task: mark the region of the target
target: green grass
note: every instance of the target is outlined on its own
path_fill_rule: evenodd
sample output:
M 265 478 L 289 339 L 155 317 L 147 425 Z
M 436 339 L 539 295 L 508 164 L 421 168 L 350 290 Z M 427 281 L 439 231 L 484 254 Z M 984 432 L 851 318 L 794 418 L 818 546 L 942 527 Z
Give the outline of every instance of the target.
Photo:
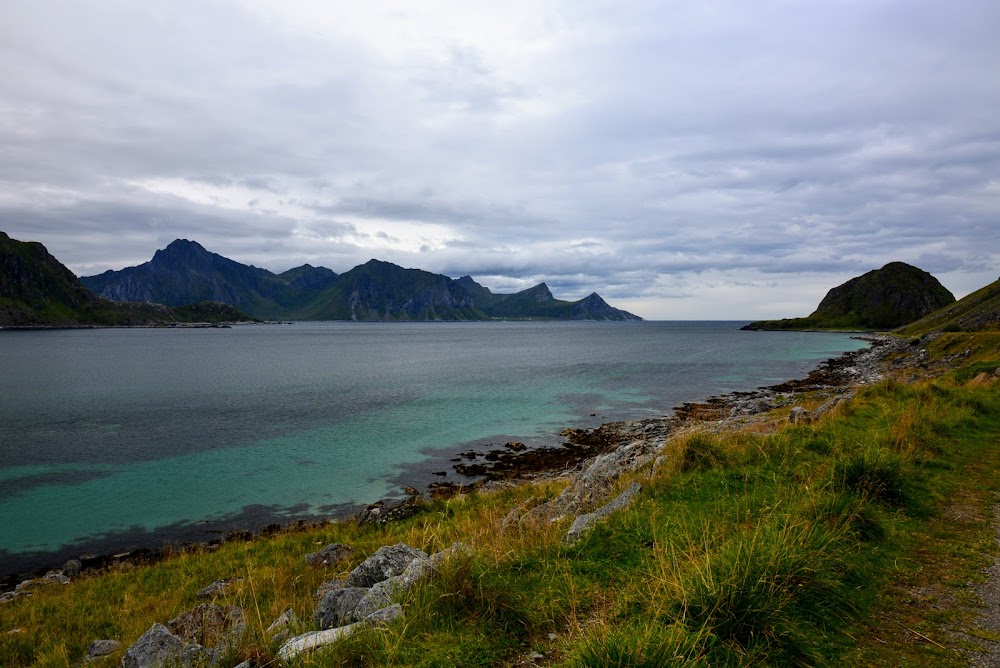
M 311 619 L 315 590 L 322 581 L 342 576 L 380 546 L 402 541 L 431 552 L 463 540 L 472 550 L 448 561 L 440 574 L 404 594 L 405 619 L 386 628 L 367 630 L 334 647 L 294 662 L 303 666 L 512 666 L 532 652 L 543 654 L 546 666 L 961 665 L 959 651 L 985 632 L 955 641 L 941 624 L 976 629 L 969 587 L 996 550 L 988 513 L 997 484 L 1000 387 L 972 387 L 964 381 L 999 358 L 991 341 L 966 339 L 961 345 L 978 346 L 957 373 L 913 384 L 889 380 L 865 390 L 812 425 L 791 425 L 780 419 L 733 433 L 680 435 L 667 446 L 667 465 L 635 474 L 644 488 L 634 505 L 610 517 L 575 546 L 560 542 L 572 518 L 505 526 L 501 520 L 516 505 L 532 505 L 557 494 L 562 483 L 547 483 L 429 503 L 418 516 L 391 526 L 361 528 L 345 523 L 180 554 L 154 565 L 124 568 L 0 606 L 0 664 L 7 666 L 67 666 L 81 659 L 90 640 L 111 637 L 130 644 L 155 622 L 162 623 L 196 605 L 195 592 L 218 577 L 245 578 L 221 600 L 246 609 L 251 629 L 239 650 L 222 668 L 252 657 L 260 665 L 275 659 L 277 647 L 265 636 L 268 624 L 290 606 L 301 620 Z M 305 567 L 302 556 L 331 541 L 355 546 L 351 560 L 325 570 Z M 124 650 L 96 665 L 116 666 Z

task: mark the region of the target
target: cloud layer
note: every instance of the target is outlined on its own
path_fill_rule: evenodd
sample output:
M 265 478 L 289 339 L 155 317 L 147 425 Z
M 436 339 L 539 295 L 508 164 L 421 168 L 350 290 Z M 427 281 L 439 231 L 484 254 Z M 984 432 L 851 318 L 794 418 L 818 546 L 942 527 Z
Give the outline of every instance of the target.
M 759 318 L 807 314 L 832 285 L 896 259 L 932 272 L 959 296 L 997 278 L 1000 258 L 1000 40 L 1000 4 L 973 0 L 954 6 L 928 1 L 597 2 L 587 1 L 366 3 L 252 2 L 91 3 L 8 0 L 0 9 L 0 228 L 15 238 L 40 241 L 80 275 L 138 264 L 175 238 L 189 238 L 233 259 L 279 271 L 307 262 L 342 271 L 373 257 L 456 276 L 470 274 L 496 290 L 521 289 L 544 279 L 560 298 L 578 298 L 596 290 L 615 304 L 649 318 Z

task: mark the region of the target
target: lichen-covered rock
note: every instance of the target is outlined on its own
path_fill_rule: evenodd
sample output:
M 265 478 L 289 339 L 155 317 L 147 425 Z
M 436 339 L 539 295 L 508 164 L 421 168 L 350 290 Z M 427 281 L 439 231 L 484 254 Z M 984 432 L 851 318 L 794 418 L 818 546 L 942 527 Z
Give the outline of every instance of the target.
M 349 557 L 353 550 L 350 546 L 339 543 L 335 543 L 326 546 L 317 552 L 306 554 L 304 558 L 306 564 L 315 567 L 333 565 L 338 563 Z
M 210 648 L 217 653 L 225 653 L 235 648 L 245 630 L 244 613 L 240 607 L 202 604 L 176 617 L 167 623 L 169 630 L 186 642 Z
M 278 651 L 278 657 L 284 661 L 288 661 L 301 654 L 337 642 L 366 625 L 361 622 L 306 634 L 296 637 L 286 642 Z
M 80 575 L 82 568 L 82 562 L 77 559 L 71 559 L 66 561 L 62 569 L 63 573 L 70 578 L 76 577 Z
M 368 594 L 369 589 L 360 587 L 345 587 L 329 591 L 321 600 L 314 610 L 313 621 L 322 630 L 328 629 L 359 621 L 355 614 L 355 609 L 360 601 Z
M 628 506 L 641 491 L 641 485 L 633 482 L 626 490 L 613 500 L 593 512 L 582 515 L 576 518 L 570 529 L 564 537 L 563 542 L 567 544 L 572 544 L 578 541 L 587 532 L 591 529 L 596 522 Z
M 112 654 L 121 647 L 121 643 L 115 640 L 108 639 L 96 640 L 90 643 L 88 647 L 84 662 L 91 661 Z
M 428 555 L 422 551 L 401 543 L 392 546 L 384 546 L 355 568 L 348 576 L 348 585 L 354 587 L 363 587 L 367 588 L 377 583 L 402 573 L 415 558 L 427 559 Z
M 233 584 L 244 581 L 242 578 L 228 578 L 226 579 L 217 579 L 198 592 L 196 596 L 200 598 L 213 598 L 224 594 L 230 589 Z
M 189 655 L 185 659 L 185 649 L 187 644 L 163 625 L 156 623 L 134 643 L 127 649 L 121 664 L 122 668 L 165 668 L 169 666 L 189 665 L 193 656 Z
M 800 406 L 796 406 L 791 409 L 789 416 L 789 422 L 793 424 L 807 424 L 811 422 L 811 412 Z
M 380 609 L 364 618 L 364 623 L 377 624 L 387 624 L 402 618 L 405 615 L 402 607 L 399 603 Z

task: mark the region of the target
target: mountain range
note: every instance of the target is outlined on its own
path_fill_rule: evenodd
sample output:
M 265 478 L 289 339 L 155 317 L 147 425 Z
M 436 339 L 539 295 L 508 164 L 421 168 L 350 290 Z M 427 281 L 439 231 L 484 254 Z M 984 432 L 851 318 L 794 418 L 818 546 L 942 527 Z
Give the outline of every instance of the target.
M 596 292 L 579 301 L 557 300 L 544 283 L 514 294 L 496 294 L 467 275 L 457 279 L 417 269 L 405 269 L 394 264 L 373 259 L 342 274 L 308 264 L 277 274 L 257 267 L 245 265 L 209 251 L 196 242 L 179 238 L 154 254 L 150 261 L 134 267 L 81 278 L 81 282 L 98 296 L 118 302 L 154 302 L 172 306 L 208 300 L 229 304 L 258 319 L 394 321 L 398 320 L 479 320 L 502 319 L 618 320 L 640 320 L 639 316 L 611 307 Z

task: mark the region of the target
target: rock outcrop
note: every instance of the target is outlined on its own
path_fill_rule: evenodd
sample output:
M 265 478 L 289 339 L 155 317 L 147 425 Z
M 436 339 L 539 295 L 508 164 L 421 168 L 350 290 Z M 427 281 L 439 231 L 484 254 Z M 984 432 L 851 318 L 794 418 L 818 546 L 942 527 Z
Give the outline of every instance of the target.
M 749 330 L 799 330 L 822 329 L 849 330 L 889 330 L 906 325 L 955 302 L 955 297 L 932 275 L 913 266 L 900 262 L 892 262 L 879 269 L 854 278 L 830 290 L 813 313 L 807 317 L 751 323 L 743 328 Z

